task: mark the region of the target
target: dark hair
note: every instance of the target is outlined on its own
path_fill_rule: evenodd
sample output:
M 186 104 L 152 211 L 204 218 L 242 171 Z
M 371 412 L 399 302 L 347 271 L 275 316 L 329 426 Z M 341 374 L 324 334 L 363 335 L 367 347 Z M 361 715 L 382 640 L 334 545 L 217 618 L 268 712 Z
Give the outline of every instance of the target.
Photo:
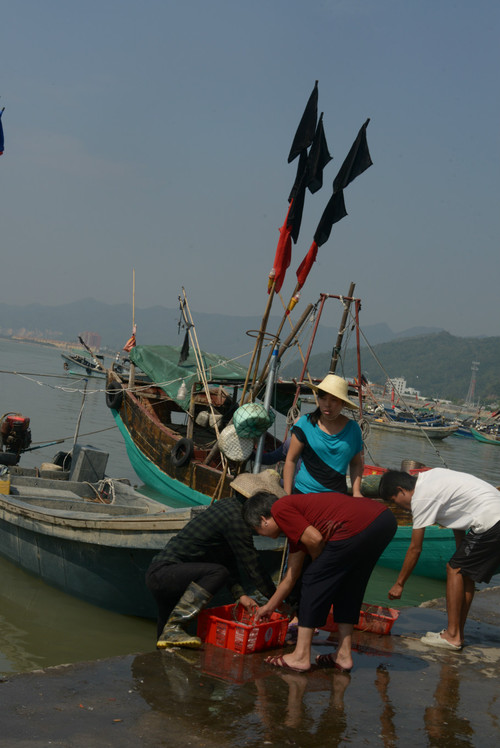
M 256 493 L 247 499 L 243 507 L 243 517 L 247 524 L 253 529 L 259 527 L 261 522 L 261 517 L 268 518 L 272 517 L 271 508 L 272 506 L 278 498 L 276 495 L 267 491 L 261 491 Z
M 319 407 L 318 406 L 315 410 L 308 414 L 307 415 L 308 420 L 315 426 L 318 425 L 319 420 L 321 415 L 321 411 Z
M 385 500 L 391 499 L 398 493 L 398 489 L 401 489 L 410 491 L 414 489 L 417 479 L 417 477 L 403 471 L 394 470 L 390 470 L 383 474 L 379 484 L 378 492 L 380 497 Z

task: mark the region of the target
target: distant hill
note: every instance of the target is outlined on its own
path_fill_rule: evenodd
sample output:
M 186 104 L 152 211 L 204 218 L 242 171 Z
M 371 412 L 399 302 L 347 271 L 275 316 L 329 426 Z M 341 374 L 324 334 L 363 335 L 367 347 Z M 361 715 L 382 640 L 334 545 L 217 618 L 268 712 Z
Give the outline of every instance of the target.
M 465 399 L 469 388 L 472 361 L 480 361 L 477 375 L 476 396 L 482 399 L 498 398 L 500 394 L 500 338 L 457 338 L 437 328 L 416 328 L 396 333 L 385 323 L 361 326 L 366 340 L 390 377 L 405 377 L 409 386 L 419 390 L 427 397 L 439 396 L 448 399 Z M 78 343 L 78 335 L 87 330 L 101 335 L 103 346 L 112 351 L 120 350 L 131 334 L 132 308 L 130 304 L 110 305 L 90 298 L 58 306 L 31 305 L 17 306 L 0 303 L 0 336 L 19 335 Z M 199 343 L 202 349 L 230 357 L 236 357 L 252 351 L 255 340 L 245 332 L 260 329 L 261 317 L 202 313 L 192 310 Z M 184 330 L 178 335 L 179 309 L 158 306 L 135 310 L 138 344 L 182 344 Z M 311 371 L 317 376 L 322 376 L 328 371 L 333 347 L 337 337 L 337 326 L 319 325 L 313 351 L 324 351 L 311 357 Z M 382 383 L 386 377 L 365 344 L 362 356 L 362 370 L 370 380 Z M 351 329 L 346 335 L 342 370 L 347 375 L 355 375 L 354 336 Z M 288 363 L 297 355 L 294 350 L 280 370 L 281 376 L 297 376 L 301 369 L 300 362 Z M 276 315 L 269 320 L 268 330 L 275 332 L 281 318 Z M 289 334 L 289 326 L 283 329 L 282 340 Z M 248 357 L 240 362 L 244 365 L 250 361 Z
M 387 376 L 392 377 L 405 377 L 408 386 L 419 390 L 423 396 L 430 398 L 438 397 L 459 401 L 466 398 L 470 386 L 472 362 L 477 360 L 480 364 L 476 375 L 475 400 L 497 402 L 500 398 L 500 337 L 460 338 L 442 331 L 434 334 L 401 338 L 361 348 L 362 371 L 368 380 L 383 384 Z M 329 369 L 331 354 L 325 351 L 310 357 L 310 371 L 315 376 L 323 376 Z M 355 377 L 357 367 L 354 349 L 348 349 L 336 373 Z M 297 376 L 300 372 L 300 362 L 296 361 L 283 369 L 281 374 L 285 376 Z
M 130 304 L 110 305 L 89 298 L 58 306 L 47 306 L 36 304 L 25 306 L 16 306 L 0 303 L 0 335 L 22 335 L 78 343 L 78 335 L 85 331 L 96 332 L 101 336 L 103 346 L 119 351 L 131 334 L 132 320 L 132 308 Z M 201 313 L 192 310 L 198 339 L 202 349 L 233 357 L 253 349 L 255 339 L 245 335 L 247 331 L 260 329 L 261 317 Z M 140 344 L 182 344 L 183 331 L 178 335 L 179 309 L 159 306 L 135 310 L 135 320 L 138 328 L 137 339 Z M 404 333 L 394 333 L 386 324 L 368 325 L 364 330 L 372 344 L 390 341 Z M 315 350 L 327 350 L 332 348 L 337 335 L 337 328 L 320 324 L 315 343 Z M 277 330 L 281 317 L 277 316 L 271 316 L 268 327 L 270 331 Z M 290 328 L 286 327 L 281 335 L 284 340 L 289 333 Z M 433 332 L 437 329 L 419 328 L 420 332 Z

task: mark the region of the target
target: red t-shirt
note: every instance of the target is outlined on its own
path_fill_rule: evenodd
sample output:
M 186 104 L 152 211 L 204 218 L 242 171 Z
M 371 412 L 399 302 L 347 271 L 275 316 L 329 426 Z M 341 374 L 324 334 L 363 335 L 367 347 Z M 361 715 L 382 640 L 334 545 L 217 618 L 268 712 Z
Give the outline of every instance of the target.
M 305 494 L 285 496 L 277 500 L 272 507 L 272 515 L 280 528 L 288 538 L 290 543 L 290 552 L 304 551 L 305 547 L 300 542 L 300 538 L 306 528 L 311 525 L 321 532 L 323 536 L 334 541 L 349 538 L 358 534 L 371 524 L 386 508 L 383 504 L 365 497 L 354 497 L 340 493 L 324 492 L 315 494 Z

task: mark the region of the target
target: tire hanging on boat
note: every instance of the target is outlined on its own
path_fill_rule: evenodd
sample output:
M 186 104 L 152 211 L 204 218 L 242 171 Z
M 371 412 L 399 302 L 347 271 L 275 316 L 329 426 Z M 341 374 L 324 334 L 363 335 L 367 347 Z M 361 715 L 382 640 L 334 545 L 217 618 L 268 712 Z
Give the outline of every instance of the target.
M 185 438 L 181 438 L 172 448 L 170 455 L 171 464 L 175 467 L 181 467 L 187 464 L 191 459 L 194 453 L 194 445 L 191 439 Z
M 106 398 L 106 404 L 110 409 L 119 410 L 122 404 L 123 398 L 123 389 L 120 383 L 115 381 L 110 383 L 106 391 L 105 400 Z

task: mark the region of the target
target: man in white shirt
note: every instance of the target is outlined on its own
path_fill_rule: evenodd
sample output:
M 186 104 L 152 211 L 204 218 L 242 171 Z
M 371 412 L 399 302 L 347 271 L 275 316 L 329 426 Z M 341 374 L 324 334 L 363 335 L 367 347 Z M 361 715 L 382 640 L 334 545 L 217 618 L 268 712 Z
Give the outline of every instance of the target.
M 422 547 L 426 527 L 435 524 L 452 529 L 454 533 L 457 549 L 447 564 L 447 578 L 446 593 L 448 622 L 447 628 L 440 632 L 429 632 L 420 640 L 427 644 L 457 651 L 462 649 L 464 642 L 464 628 L 475 590 L 475 582 L 489 582 L 492 575 L 500 568 L 500 492 L 488 483 L 466 473 L 439 468 L 435 468 L 413 476 L 405 472 L 389 471 L 382 476 L 379 488 L 379 495 L 386 500 L 390 499 L 400 506 L 412 511 L 413 527 L 410 544 L 396 582 L 388 593 L 390 599 L 401 599 L 404 585 L 418 562 Z

